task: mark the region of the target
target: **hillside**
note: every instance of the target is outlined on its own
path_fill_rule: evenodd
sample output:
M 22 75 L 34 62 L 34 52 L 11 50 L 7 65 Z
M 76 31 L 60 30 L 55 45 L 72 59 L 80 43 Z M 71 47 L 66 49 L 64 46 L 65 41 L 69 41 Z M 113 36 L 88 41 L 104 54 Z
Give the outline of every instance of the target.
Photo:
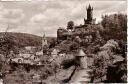
M 43 39 L 39 36 L 34 35 L 25 33 L 20 33 L 8 32 L 6 33 L 6 37 L 4 35 L 5 33 L 6 32 L 2 32 L 0 33 L 0 37 L 3 36 L 5 37 L 3 38 L 6 38 L 6 42 L 4 40 L 4 45 L 7 43 L 5 42 L 9 43 L 11 43 L 7 45 L 14 45 L 18 47 L 31 46 L 37 46 L 41 45 L 41 39 Z M 53 39 L 54 40 L 57 38 L 53 37 L 46 37 L 48 41 L 48 43 L 51 43 Z M 0 43 L 2 43 L 2 40 L 0 40 Z

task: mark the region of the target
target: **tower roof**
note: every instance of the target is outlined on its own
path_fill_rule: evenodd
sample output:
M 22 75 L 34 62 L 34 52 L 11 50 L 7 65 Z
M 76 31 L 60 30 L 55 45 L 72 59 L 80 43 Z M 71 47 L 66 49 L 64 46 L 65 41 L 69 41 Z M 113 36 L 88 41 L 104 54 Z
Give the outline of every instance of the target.
M 91 8 L 90 3 L 88 7 L 89 8 Z
M 86 55 L 82 49 L 79 49 L 78 52 L 77 56 L 85 56 Z
M 91 7 L 90 3 L 87 9 L 88 10 L 93 10 L 93 7 Z

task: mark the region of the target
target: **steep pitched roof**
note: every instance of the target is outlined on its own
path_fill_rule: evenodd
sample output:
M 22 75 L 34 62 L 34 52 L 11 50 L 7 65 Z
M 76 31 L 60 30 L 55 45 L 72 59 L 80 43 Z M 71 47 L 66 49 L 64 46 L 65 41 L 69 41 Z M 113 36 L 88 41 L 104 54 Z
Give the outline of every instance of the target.
M 86 55 L 82 49 L 79 49 L 78 52 L 77 56 L 85 56 Z

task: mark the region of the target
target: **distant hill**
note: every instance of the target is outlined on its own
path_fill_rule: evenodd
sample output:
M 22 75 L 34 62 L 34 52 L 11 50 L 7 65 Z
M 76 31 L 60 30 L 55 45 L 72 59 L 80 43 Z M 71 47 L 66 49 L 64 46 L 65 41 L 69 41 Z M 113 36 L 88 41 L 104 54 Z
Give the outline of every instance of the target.
M 6 37 L 10 43 L 17 46 L 18 47 L 31 46 L 40 46 L 41 45 L 41 41 L 42 37 L 30 34 L 26 33 L 17 33 L 11 32 L 7 32 L 6 35 Z M 56 40 L 56 37 L 46 37 L 48 41 L 48 43 L 52 42 L 53 39 Z M 4 32 L 0 32 L 0 37 L 4 35 L 6 33 Z

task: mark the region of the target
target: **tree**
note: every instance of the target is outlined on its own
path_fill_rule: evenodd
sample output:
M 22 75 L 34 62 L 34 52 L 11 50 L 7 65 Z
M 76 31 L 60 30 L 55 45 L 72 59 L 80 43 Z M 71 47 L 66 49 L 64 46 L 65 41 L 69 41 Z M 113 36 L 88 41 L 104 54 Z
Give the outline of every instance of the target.
M 73 30 L 74 24 L 74 22 L 73 21 L 69 21 L 67 24 L 67 29 L 69 29 Z
M 77 50 L 79 48 L 79 44 L 77 42 L 73 42 L 71 46 L 70 47 L 71 52 L 73 50 Z
M 126 34 L 127 30 L 127 15 L 123 14 L 111 14 L 113 15 L 108 15 L 102 16 L 102 20 L 101 23 L 104 28 L 104 31 L 102 36 L 103 36 L 105 40 L 114 39 L 127 41 L 126 40 L 127 32 Z
M 52 38 L 50 42 L 49 48 L 52 48 L 56 46 L 56 41 L 57 43 L 56 39 Z

